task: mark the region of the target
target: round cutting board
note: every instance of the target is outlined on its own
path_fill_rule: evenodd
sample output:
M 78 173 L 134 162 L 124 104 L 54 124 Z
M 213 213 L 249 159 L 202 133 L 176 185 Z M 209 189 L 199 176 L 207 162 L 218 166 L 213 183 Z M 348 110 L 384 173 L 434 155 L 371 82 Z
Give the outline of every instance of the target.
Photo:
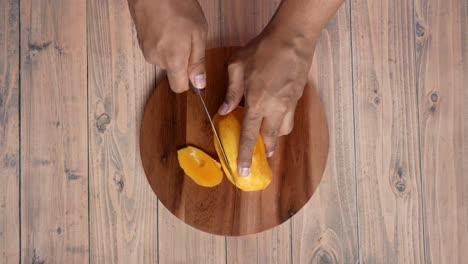
M 277 145 L 274 157 L 269 159 L 273 174 L 272 182 L 265 190 L 252 192 L 241 191 L 237 194 L 234 185 L 224 176 L 222 183 L 216 187 L 208 188 L 197 185 L 191 178 L 184 174 L 178 163 L 177 150 L 188 145 L 198 147 L 219 161 L 214 147 L 212 131 L 202 105 L 197 95 L 192 93 L 174 94 L 169 87 L 168 81 L 165 77 L 159 83 L 146 104 L 140 134 L 140 147 L 142 163 L 149 183 L 160 201 L 173 214 L 186 223 L 196 228 L 213 234 L 235 236 L 257 233 L 274 227 L 286 221 L 305 205 L 316 189 L 322 177 L 328 155 L 329 139 L 327 123 L 323 108 L 316 90 L 307 85 L 296 109 L 294 129 L 290 135 L 281 137 Z M 230 55 L 234 52 L 236 48 L 219 48 L 206 51 L 207 82 L 204 97 L 211 115 L 214 116 L 218 108 L 223 101 L 228 83 L 227 62 Z

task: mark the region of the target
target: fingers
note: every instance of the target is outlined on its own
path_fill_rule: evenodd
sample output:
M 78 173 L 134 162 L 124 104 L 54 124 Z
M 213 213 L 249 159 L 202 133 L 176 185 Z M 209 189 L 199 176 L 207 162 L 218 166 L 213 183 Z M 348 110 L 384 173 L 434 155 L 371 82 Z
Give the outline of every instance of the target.
M 172 60 L 168 64 L 167 74 L 171 88 L 174 92 L 179 93 L 186 92 L 189 88 L 189 79 L 193 86 L 197 88 L 202 89 L 206 87 L 205 57 L 206 33 L 196 33 L 192 38 L 191 47 L 186 47 L 179 50 L 180 53 L 187 54 L 186 57 L 174 56 L 167 56 Z
M 290 111 L 285 114 L 285 115 L 279 130 L 279 134 L 277 135 L 281 136 L 290 134 L 294 126 L 294 111 Z
M 261 124 L 262 118 L 261 114 L 251 110 L 246 109 L 243 120 L 240 139 L 240 144 L 238 158 L 238 168 L 240 176 L 248 176 L 250 173 L 250 169 L 252 161 L 252 157 L 257 138 Z
M 194 33 L 192 39 L 191 52 L 188 65 L 188 73 L 190 80 L 192 84 L 195 88 L 202 89 L 206 87 L 206 78 L 205 61 L 206 33 Z
M 260 129 L 265 147 L 266 151 L 266 157 L 272 157 L 275 149 L 279 134 L 280 126 L 281 128 L 284 115 L 280 113 L 276 113 L 264 118 Z
M 227 91 L 226 97 L 223 103 L 218 110 L 219 114 L 223 115 L 227 114 L 237 107 L 242 99 L 244 87 L 243 84 L 243 70 L 241 66 L 235 64 L 231 64 L 228 69 L 229 73 L 229 85 Z
M 186 70 L 187 68 L 187 61 L 185 64 L 181 64 L 182 66 L 173 67 L 169 67 L 167 70 L 167 74 L 171 89 L 175 92 L 177 93 L 181 93 L 186 91 L 189 89 L 188 82 L 188 78 Z

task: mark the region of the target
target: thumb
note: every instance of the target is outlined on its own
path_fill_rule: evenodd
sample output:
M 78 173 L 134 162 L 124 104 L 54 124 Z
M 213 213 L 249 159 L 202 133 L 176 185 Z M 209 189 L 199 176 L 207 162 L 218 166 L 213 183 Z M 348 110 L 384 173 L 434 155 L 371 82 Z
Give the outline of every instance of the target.
M 206 34 L 198 34 L 192 38 L 192 43 L 191 52 L 189 60 L 188 71 L 189 77 L 192 84 L 195 88 L 202 89 L 206 87 L 206 81 L 205 58 Z
M 232 64 L 228 66 L 229 78 L 229 84 L 224 102 L 223 103 L 218 110 L 219 114 L 223 115 L 227 114 L 236 108 L 239 104 L 242 98 L 244 90 L 243 73 L 243 69 L 241 65 L 237 64 Z

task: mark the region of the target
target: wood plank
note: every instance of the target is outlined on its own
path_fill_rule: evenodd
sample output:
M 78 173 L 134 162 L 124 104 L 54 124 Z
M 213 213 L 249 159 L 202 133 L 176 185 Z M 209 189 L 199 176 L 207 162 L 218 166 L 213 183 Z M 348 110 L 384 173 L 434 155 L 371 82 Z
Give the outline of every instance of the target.
M 146 63 L 139 48 L 135 31 L 126 0 L 111 0 L 107 1 L 88 1 L 88 50 L 89 104 L 90 160 L 90 258 L 92 263 L 158 263 L 157 224 L 157 199 L 149 187 L 141 166 L 138 139 L 140 125 L 145 101 L 154 85 L 155 73 L 154 67 Z
M 468 258 L 466 247 L 468 241 L 468 133 L 468 2 L 464 0 L 416 0 L 415 4 L 416 62 L 419 103 L 420 137 L 422 160 L 422 172 L 425 202 L 425 217 L 426 259 L 427 263 L 465 263 Z
M 221 34 L 220 27 L 221 13 L 219 12 L 220 4 L 219 0 L 198 0 L 201 6 L 208 24 L 207 49 L 219 47 L 221 46 Z
M 281 264 L 292 263 L 292 252 L 291 229 L 291 220 L 288 221 L 274 228 L 261 233 L 257 235 L 257 255 L 258 260 L 257 263 Z M 236 263 L 245 263 L 243 260 Z M 249 259 L 247 255 L 245 259 Z
M 161 204 L 159 210 L 159 241 L 160 245 L 159 249 L 160 263 L 225 263 L 225 241 L 224 237 L 212 235 L 195 229 L 179 220 Z
M 227 237 L 226 242 L 227 257 L 226 260 L 227 264 L 235 263 L 236 264 L 253 264 L 259 263 L 258 256 L 258 235 L 248 235 L 250 236 L 234 237 Z
M 353 120 L 352 70 L 350 28 L 349 18 L 350 4 L 348 0 L 338 11 L 336 16 L 329 23 L 322 33 L 316 48 L 311 74 L 312 83 L 318 90 L 324 106 L 328 121 L 330 137 L 330 149 L 327 166 L 318 189 L 305 208 L 292 218 L 293 224 L 292 233 L 293 263 L 358 263 L 358 244 L 357 227 L 355 166 Z
M 210 235 L 195 229 L 191 227 L 179 220 L 166 209 L 162 203 L 159 203 L 159 209 L 158 213 L 159 221 L 159 247 L 160 263 L 221 263 L 225 262 L 225 239 L 220 236 Z M 216 47 L 220 45 L 219 16 L 219 0 L 198 0 L 201 5 L 208 23 L 208 35 L 207 48 Z
M 355 113 L 355 135 L 357 154 L 357 193 L 361 263 L 424 263 L 421 189 L 418 143 L 417 106 L 414 60 L 415 51 L 413 31 L 413 5 L 411 0 L 382 1 L 362 0 L 352 0 L 352 25 Z
M 222 46 L 242 46 L 248 43 L 248 41 L 252 39 L 260 32 L 256 26 L 256 22 L 258 13 L 258 8 L 256 12 L 255 5 L 258 0 L 220 1 L 220 25 L 221 31 L 220 33 Z
M 2 184 L 0 186 L 0 263 L 19 263 L 20 253 L 19 198 L 19 84 L 19 5 L 18 1 L 10 0 L 0 0 L 0 13 L 2 18 L 0 18 L 0 181 Z
M 54 263 L 88 263 L 88 160 L 87 128 L 86 33 L 86 6 L 84 1 L 62 0 L 40 1 L 25 0 L 21 2 L 21 165 L 21 259 L 28 262 L 39 263 L 47 262 Z

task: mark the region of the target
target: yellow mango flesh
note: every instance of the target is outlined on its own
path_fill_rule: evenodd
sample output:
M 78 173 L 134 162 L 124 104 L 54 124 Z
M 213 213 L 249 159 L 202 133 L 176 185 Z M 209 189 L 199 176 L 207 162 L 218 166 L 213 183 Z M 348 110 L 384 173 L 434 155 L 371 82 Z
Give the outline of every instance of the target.
M 265 189 L 270 183 L 272 179 L 272 172 L 266 156 L 264 144 L 261 135 L 258 136 L 254 149 L 250 174 L 246 177 L 240 176 L 238 172 L 237 163 L 240 136 L 243 113 L 243 108 L 239 107 L 227 115 L 223 116 L 217 114 L 213 119 L 214 124 L 218 133 L 223 146 L 236 181 L 235 182 L 238 188 L 244 191 L 256 191 Z M 234 182 L 224 161 L 221 149 L 215 137 L 214 140 L 214 144 L 224 171 L 230 181 L 234 184 Z
M 179 164 L 187 175 L 199 185 L 206 187 L 214 187 L 222 182 L 223 174 L 221 170 L 221 165 L 212 158 L 207 154 L 201 150 L 190 146 L 179 150 L 177 153 Z

